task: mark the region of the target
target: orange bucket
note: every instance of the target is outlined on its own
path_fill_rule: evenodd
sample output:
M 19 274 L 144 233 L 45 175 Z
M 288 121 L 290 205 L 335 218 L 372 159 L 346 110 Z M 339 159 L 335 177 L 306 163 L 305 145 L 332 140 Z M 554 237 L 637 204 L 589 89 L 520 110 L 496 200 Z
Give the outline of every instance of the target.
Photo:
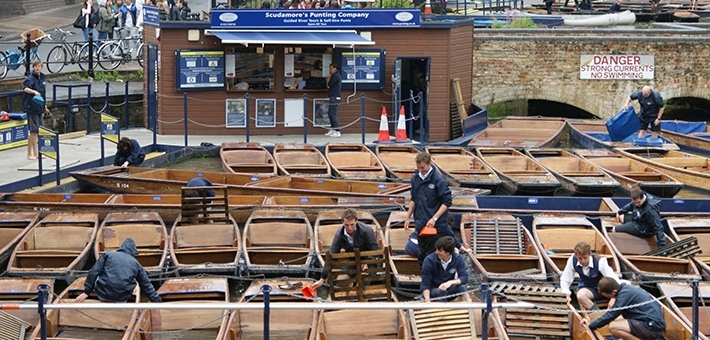
M 301 292 L 304 297 L 310 299 L 314 298 L 316 295 L 315 290 L 313 287 L 309 286 L 306 286 L 302 288 Z

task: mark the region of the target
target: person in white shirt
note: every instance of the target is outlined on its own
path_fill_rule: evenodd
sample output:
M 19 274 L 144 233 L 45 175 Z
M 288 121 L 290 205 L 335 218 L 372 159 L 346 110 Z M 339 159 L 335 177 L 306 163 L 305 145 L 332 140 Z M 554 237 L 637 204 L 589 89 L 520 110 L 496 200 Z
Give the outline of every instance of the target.
M 571 292 L 570 288 L 574 280 L 574 274 L 577 273 L 580 279 L 576 296 L 579 304 L 587 309 L 591 309 L 595 302 L 606 299 L 598 292 L 598 284 L 602 277 L 608 277 L 618 282 L 619 280 L 614 270 L 610 267 L 605 257 L 591 253 L 591 247 L 588 243 L 581 241 L 576 244 L 574 248 L 574 254 L 570 256 L 560 279 L 560 287 L 562 292 L 566 295 L 568 304 L 571 300 Z

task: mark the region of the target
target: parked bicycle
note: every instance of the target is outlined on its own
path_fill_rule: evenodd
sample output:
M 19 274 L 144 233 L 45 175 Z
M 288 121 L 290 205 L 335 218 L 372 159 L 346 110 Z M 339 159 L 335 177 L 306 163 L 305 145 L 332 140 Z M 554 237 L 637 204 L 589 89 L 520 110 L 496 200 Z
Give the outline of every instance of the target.
M 58 27 L 53 30 L 61 37 L 61 45 L 56 46 L 50 50 L 47 61 L 47 70 L 51 73 L 61 72 L 61 71 L 68 63 L 78 64 L 81 70 L 84 70 L 88 69 L 89 56 L 89 43 L 76 41 L 72 43 L 67 41 L 67 37 L 75 34 L 74 32 L 66 31 Z M 94 41 L 93 45 L 94 65 L 96 67 L 97 60 L 96 56 L 98 51 L 98 46 Z
M 9 70 L 17 70 L 22 65 L 23 65 L 26 59 L 25 46 L 22 45 L 17 48 L 9 49 L 6 52 L 0 51 L 0 79 L 5 78 Z M 51 35 L 44 34 L 33 40 L 31 40 L 30 49 L 30 63 L 41 59 L 38 49 L 44 38 L 51 38 Z
M 113 70 L 122 64 L 137 59 L 140 66 L 143 67 L 143 49 L 144 45 L 140 29 L 136 29 L 136 34 L 130 34 L 127 38 L 123 38 L 107 41 L 99 48 L 98 55 L 99 60 L 98 63 L 104 70 Z M 114 34 L 117 36 L 122 37 L 124 32 L 125 28 L 116 28 Z

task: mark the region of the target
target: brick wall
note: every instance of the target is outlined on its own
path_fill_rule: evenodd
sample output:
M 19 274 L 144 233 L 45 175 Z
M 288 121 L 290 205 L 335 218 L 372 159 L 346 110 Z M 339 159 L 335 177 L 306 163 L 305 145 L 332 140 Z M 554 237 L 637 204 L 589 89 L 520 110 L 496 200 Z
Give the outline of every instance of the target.
M 522 98 L 554 101 L 572 105 L 603 118 L 610 118 L 620 109 L 629 94 L 645 85 L 649 85 L 660 92 L 665 99 L 683 97 L 695 97 L 710 100 L 710 66 L 707 62 L 710 58 L 710 39 L 694 33 L 646 30 L 642 33 L 614 30 L 603 30 L 587 31 L 563 29 L 559 30 L 510 31 L 500 30 L 476 30 L 474 37 L 473 60 L 474 77 L 472 95 L 472 101 L 483 106 Z M 638 55 L 653 55 L 655 59 L 654 80 L 580 80 L 580 56 L 587 54 Z

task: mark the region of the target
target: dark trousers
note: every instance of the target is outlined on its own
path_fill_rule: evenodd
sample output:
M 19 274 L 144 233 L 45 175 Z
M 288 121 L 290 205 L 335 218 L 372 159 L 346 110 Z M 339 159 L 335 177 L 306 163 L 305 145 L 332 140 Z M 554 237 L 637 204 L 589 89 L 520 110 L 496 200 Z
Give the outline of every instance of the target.
M 452 295 L 458 295 L 462 294 L 466 291 L 466 287 L 463 285 L 453 285 L 444 291 L 439 290 L 438 287 L 430 288 L 430 299 L 440 303 L 444 301 L 438 301 L 437 298 L 445 296 L 450 296 L 447 300 L 448 302 L 456 298 L 458 296 L 451 296 Z
M 553 1 L 545 1 L 545 4 L 548 16 L 550 14 L 552 14 L 552 9 Z
M 340 131 L 340 127 L 338 119 L 337 112 L 338 106 L 340 102 L 340 98 L 338 97 L 329 97 L 329 103 L 328 114 L 331 126 L 331 130 L 332 129 L 336 131 Z
M 667 241 L 664 233 L 662 229 L 657 231 L 640 230 L 640 229 L 636 227 L 635 223 L 633 222 L 631 214 L 623 214 L 623 221 L 624 223 L 615 227 L 615 232 L 622 232 L 630 234 L 638 237 L 645 238 L 656 236 L 657 246 L 660 247 L 666 245 Z
M 436 249 L 435 244 L 440 237 L 448 236 L 444 233 L 443 233 L 437 229 L 437 235 L 427 237 L 417 236 L 418 242 L 419 251 L 418 260 L 420 267 L 422 266 L 424 260 L 429 254 L 434 253 Z

